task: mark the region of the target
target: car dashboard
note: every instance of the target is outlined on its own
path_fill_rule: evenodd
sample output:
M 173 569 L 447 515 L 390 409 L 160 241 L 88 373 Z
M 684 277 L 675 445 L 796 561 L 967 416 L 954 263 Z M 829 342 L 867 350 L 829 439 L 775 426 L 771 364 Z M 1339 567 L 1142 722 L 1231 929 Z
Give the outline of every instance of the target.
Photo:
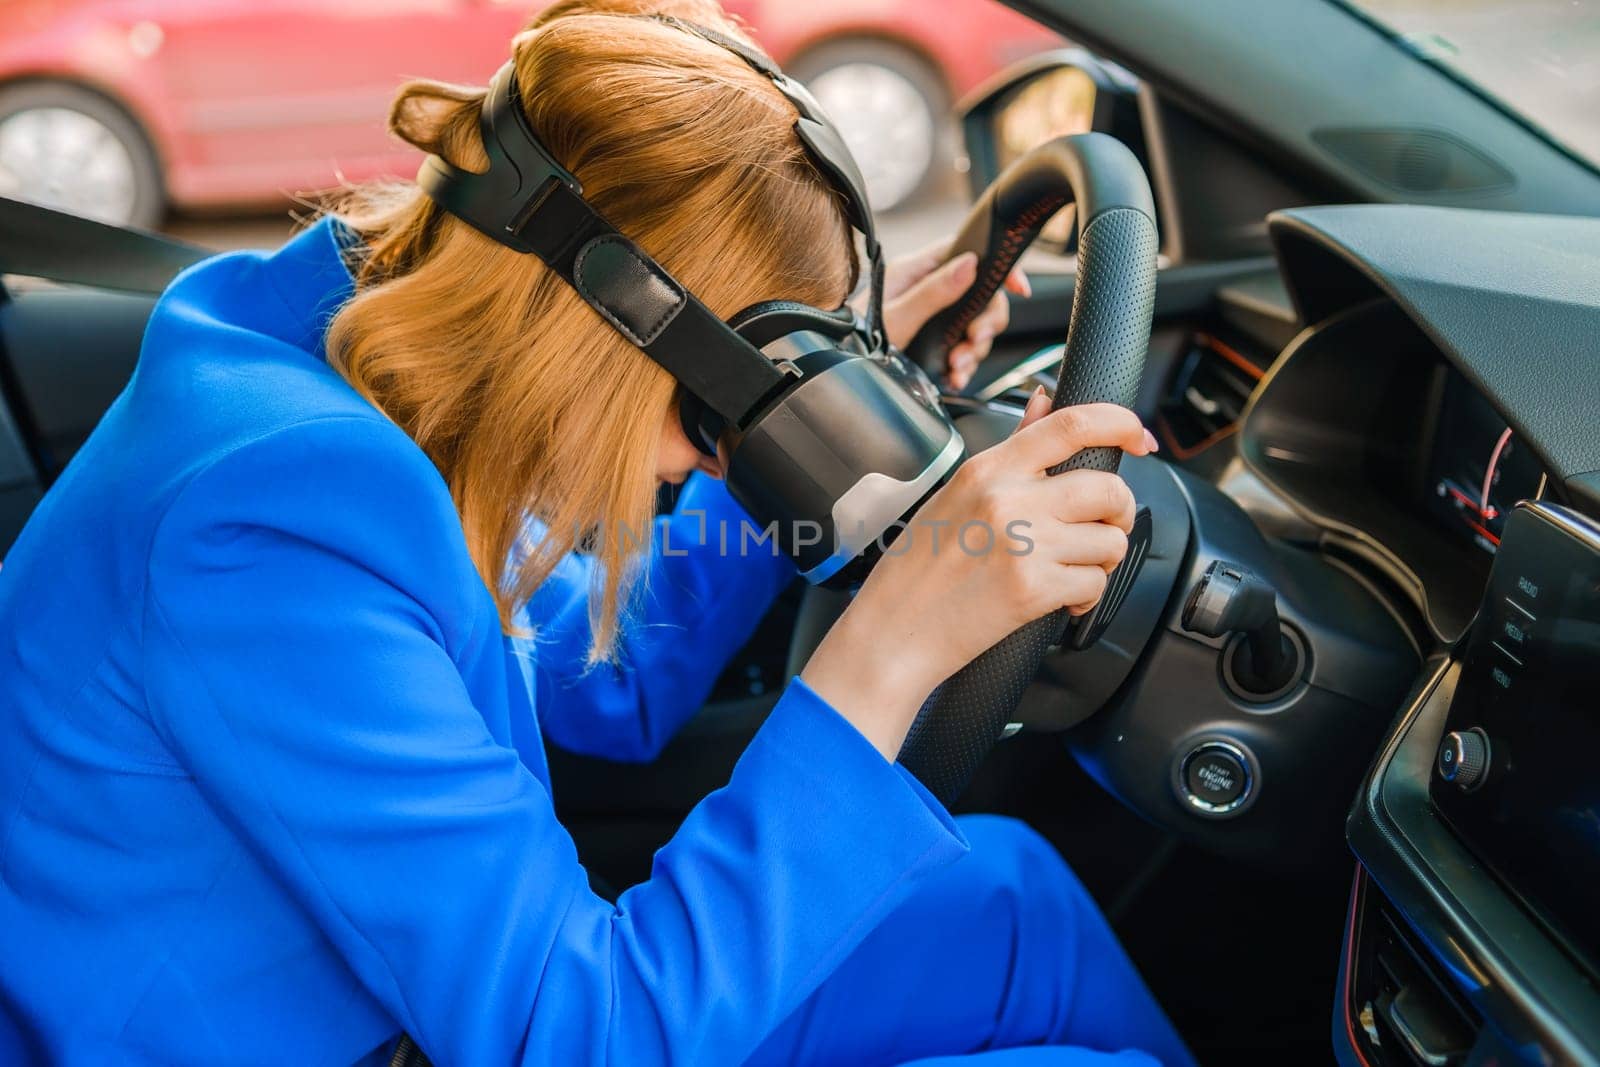
M 1332 316 L 1289 347 L 1259 389 L 1243 422 L 1239 445 L 1243 461 L 1317 530 L 1324 550 L 1360 558 L 1405 589 L 1425 620 L 1431 640 L 1454 641 L 1471 620 L 1507 515 L 1517 500 L 1537 498 L 1546 487 L 1546 467 L 1481 392 L 1456 370 L 1417 325 L 1389 300 L 1374 298 Z
M 1391 206 L 1309 208 L 1276 214 L 1270 224 L 1286 286 L 1304 324 L 1255 389 L 1239 421 L 1237 461 L 1261 490 L 1252 512 L 1311 532 L 1323 552 L 1370 576 L 1417 635 L 1426 667 L 1391 727 L 1350 811 L 1345 830 L 1357 861 L 1332 1030 L 1338 1059 L 1350 1066 L 1600 1062 L 1600 928 L 1592 904 L 1600 878 L 1600 779 L 1591 760 L 1600 747 L 1600 383 L 1600 221 Z

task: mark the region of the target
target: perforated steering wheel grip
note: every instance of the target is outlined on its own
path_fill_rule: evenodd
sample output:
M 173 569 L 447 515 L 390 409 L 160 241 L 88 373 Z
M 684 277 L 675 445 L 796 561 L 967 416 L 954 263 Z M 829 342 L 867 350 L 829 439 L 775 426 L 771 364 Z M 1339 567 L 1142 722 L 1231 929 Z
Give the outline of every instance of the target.
M 1154 306 L 1157 240 L 1153 202 L 1147 178 L 1133 153 L 1109 135 L 1094 133 L 1059 138 L 1040 146 L 1009 167 L 976 203 L 948 256 L 972 250 L 980 252 L 978 280 L 964 297 L 923 329 L 908 352 L 931 358 L 941 372 L 949 338 L 959 339 L 1050 215 L 1069 202 L 1078 205 L 1080 233 L 1077 273 L 1065 354 L 1053 402 L 1055 408 L 1098 401 L 1133 406 L 1143 370 Z M 989 649 L 941 685 L 922 708 L 900 752 L 900 761 L 947 806 L 957 798 L 1004 728 L 1050 647 L 1059 642 L 1068 619 L 1065 608 L 1027 625 Z M 1051 470 L 1052 475 L 1079 469 L 1117 471 L 1119 449 L 1086 449 Z

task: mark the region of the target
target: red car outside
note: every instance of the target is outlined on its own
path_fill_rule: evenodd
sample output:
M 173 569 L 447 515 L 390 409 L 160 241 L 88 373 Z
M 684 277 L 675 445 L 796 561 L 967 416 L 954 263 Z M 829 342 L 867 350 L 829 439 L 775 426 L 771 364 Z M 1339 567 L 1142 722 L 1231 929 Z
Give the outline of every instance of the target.
M 540 5 L 529 0 L 0 0 L 0 196 L 26 198 L 118 223 L 153 226 L 169 208 L 216 208 L 266 204 L 347 181 L 414 173 L 417 157 L 388 136 L 382 122 L 398 82 L 416 75 L 483 84 L 508 54 L 507 41 Z M 1061 44 L 1058 36 L 992 0 L 725 0 L 727 8 L 747 21 L 767 51 L 810 84 L 857 150 L 877 207 L 890 208 L 913 197 L 935 176 L 948 145 L 948 103 L 1010 61 Z

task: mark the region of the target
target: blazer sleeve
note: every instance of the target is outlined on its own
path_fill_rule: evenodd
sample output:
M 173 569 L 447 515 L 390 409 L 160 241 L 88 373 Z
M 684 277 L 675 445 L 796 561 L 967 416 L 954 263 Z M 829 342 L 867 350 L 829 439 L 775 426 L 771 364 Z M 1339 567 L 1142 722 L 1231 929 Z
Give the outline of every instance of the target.
M 721 671 L 748 639 L 783 587 L 795 578 L 795 568 L 757 528 L 720 482 L 697 473 L 688 481 L 673 513 L 656 520 L 646 573 L 637 602 L 626 619 L 615 663 L 587 664 L 592 635 L 588 611 L 595 567 L 593 559 L 574 555 L 564 560 L 525 609 L 535 640 L 536 707 L 548 739 L 571 751 L 617 760 L 650 761 L 704 703 Z
M 397 449 L 386 426 L 336 418 L 281 431 L 218 460 L 181 490 L 161 521 L 152 547 L 143 616 L 148 705 L 155 727 L 219 814 L 297 900 L 361 981 L 436 1062 L 481 1064 L 688 1063 L 742 1060 L 927 873 L 957 858 L 965 846 L 943 809 L 817 696 L 797 682 L 783 697 L 723 789 L 704 799 L 657 857 L 652 877 L 612 905 L 593 895 L 543 783 L 493 737 L 454 660 L 467 634 L 449 590 L 452 517 L 443 484 L 426 460 Z

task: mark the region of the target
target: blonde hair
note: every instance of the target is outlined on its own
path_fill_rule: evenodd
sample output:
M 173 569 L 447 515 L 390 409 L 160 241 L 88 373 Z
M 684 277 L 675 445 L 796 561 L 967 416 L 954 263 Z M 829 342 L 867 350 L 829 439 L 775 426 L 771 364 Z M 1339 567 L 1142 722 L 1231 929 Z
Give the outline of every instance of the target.
M 594 659 L 612 655 L 621 614 L 638 580 L 640 545 L 617 531 L 647 531 L 654 516 L 659 435 L 677 392 L 673 378 L 613 330 L 543 263 L 490 241 L 408 184 L 355 188 L 332 208 L 366 240 L 355 294 L 331 323 L 326 345 L 331 365 L 426 451 L 449 485 L 474 563 L 497 603 L 503 629 L 516 633 L 514 617 L 563 556 L 593 537 L 597 582 L 590 599 Z M 854 284 L 855 257 L 841 202 L 812 165 L 793 132 L 794 110 L 767 80 L 726 49 L 648 15 L 670 15 L 734 36 L 742 33 L 713 0 L 561 0 L 512 42 L 522 106 L 546 146 L 583 183 L 585 198 L 724 318 L 759 300 L 783 298 L 836 307 Z M 484 91 L 415 80 L 400 89 L 389 122 L 396 135 L 467 170 L 487 166 L 477 123 Z M 547 528 L 535 542 L 527 536 L 530 518 Z

